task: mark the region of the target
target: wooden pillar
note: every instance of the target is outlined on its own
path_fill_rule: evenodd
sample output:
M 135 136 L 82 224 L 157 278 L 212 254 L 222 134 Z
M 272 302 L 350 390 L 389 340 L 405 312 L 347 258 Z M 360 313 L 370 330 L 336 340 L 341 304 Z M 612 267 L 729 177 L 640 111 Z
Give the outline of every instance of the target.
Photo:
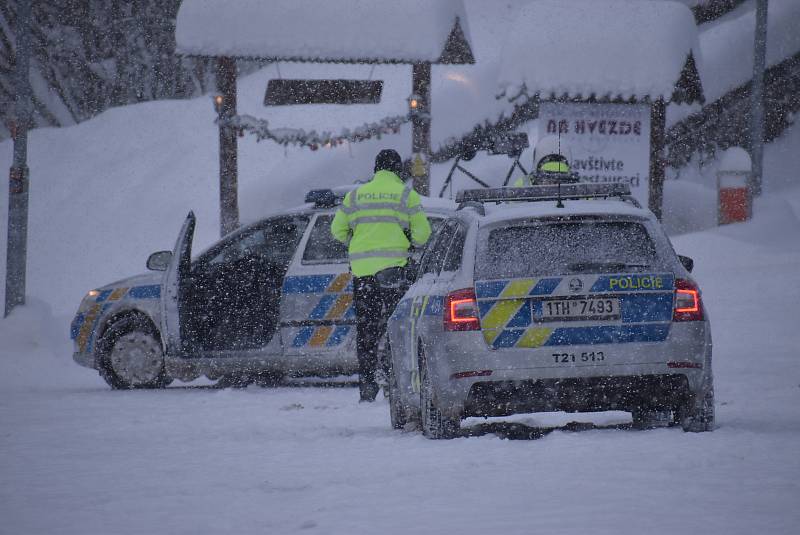
M 663 98 L 659 98 L 651 103 L 650 161 L 649 170 L 649 208 L 660 221 L 662 218 L 663 196 L 663 190 L 665 175 L 665 166 L 666 162 L 664 153 L 665 147 L 665 104 Z
M 417 101 L 417 106 L 412 111 L 412 171 L 414 188 L 420 195 L 429 195 L 430 189 L 430 125 L 431 121 L 430 104 L 431 62 L 413 63 L 412 68 L 412 92 Z
M 767 20 L 768 0 L 756 0 L 756 27 L 754 45 L 754 59 L 753 78 L 751 86 L 751 118 L 750 131 L 752 170 L 748 183 L 751 199 L 761 195 L 762 185 L 764 138 L 764 75 L 766 66 Z
M 235 129 L 227 122 L 236 115 L 237 101 L 237 71 L 235 58 L 229 57 L 219 57 L 217 61 L 216 79 L 217 89 L 222 102 L 218 105 L 219 131 L 220 196 L 220 226 L 222 237 L 239 227 L 238 190 L 237 134 Z
M 28 220 L 29 170 L 27 164 L 27 152 L 28 130 L 31 118 L 31 89 L 29 75 L 29 66 L 31 47 L 31 5 L 24 1 L 17 4 L 18 8 L 17 16 L 14 84 L 15 115 L 11 130 L 13 141 L 13 161 L 9 174 L 8 216 L 4 316 L 6 316 L 17 306 L 25 303 L 27 260 Z

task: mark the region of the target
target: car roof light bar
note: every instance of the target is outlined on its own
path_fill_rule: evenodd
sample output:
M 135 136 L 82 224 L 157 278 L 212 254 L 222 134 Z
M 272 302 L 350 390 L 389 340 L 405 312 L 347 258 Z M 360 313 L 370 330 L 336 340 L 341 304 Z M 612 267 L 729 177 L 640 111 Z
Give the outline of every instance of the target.
M 328 208 L 333 207 L 341 203 L 344 197 L 345 193 L 339 193 L 329 188 L 327 189 L 314 189 L 307 192 L 304 202 L 309 203 L 313 203 L 316 208 Z
M 475 203 L 528 202 L 591 199 L 617 197 L 640 208 L 639 204 L 631 195 L 628 184 L 592 184 L 580 183 L 578 184 L 553 184 L 514 188 L 505 187 L 497 188 L 461 190 L 457 193 L 456 202 L 460 204 Z

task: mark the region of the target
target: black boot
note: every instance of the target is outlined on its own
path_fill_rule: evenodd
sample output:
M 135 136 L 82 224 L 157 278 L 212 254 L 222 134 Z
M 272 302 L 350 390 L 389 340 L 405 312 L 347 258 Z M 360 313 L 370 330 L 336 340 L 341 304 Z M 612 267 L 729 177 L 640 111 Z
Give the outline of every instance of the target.
M 380 387 L 378 385 L 374 380 L 371 381 L 360 381 L 359 384 L 360 402 L 374 402 Z

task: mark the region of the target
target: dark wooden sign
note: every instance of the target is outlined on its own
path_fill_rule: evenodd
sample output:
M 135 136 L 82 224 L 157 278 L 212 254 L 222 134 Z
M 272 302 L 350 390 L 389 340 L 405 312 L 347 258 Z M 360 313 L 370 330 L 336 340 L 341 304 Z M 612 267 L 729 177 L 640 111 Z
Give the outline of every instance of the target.
M 376 104 L 380 102 L 382 91 L 383 81 L 361 80 L 313 80 L 271 79 L 268 84 L 264 102 L 264 106 L 273 106 L 307 104 Z

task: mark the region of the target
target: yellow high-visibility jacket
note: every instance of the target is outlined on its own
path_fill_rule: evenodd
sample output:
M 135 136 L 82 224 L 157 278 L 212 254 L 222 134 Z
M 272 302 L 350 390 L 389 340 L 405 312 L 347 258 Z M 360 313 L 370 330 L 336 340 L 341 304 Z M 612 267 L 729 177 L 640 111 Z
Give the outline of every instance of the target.
M 410 186 L 406 186 L 397 175 L 389 171 L 383 170 L 377 172 L 371 181 L 350 192 L 346 195 L 331 224 L 331 231 L 334 238 L 348 245 L 351 270 L 355 277 L 371 276 L 385 268 L 406 266 L 410 243 L 404 231 L 408 231 L 414 244 L 419 245 L 426 243 L 431 233 L 431 227 L 422 208 L 419 195 Z

